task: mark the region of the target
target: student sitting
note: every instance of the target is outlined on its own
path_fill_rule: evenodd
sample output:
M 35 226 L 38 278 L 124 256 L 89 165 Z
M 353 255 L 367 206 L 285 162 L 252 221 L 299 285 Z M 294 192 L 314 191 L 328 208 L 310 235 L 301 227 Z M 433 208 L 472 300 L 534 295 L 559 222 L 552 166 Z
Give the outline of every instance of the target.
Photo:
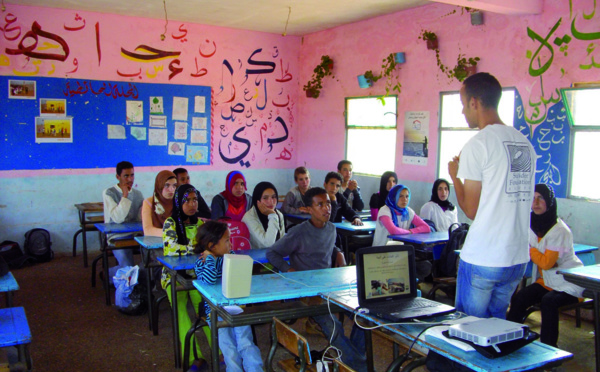
M 200 192 L 197 188 L 196 190 L 198 193 L 197 198 L 198 196 L 198 210 L 195 216 L 199 218 L 210 219 L 211 217 L 211 211 L 206 202 L 200 194 Z M 190 178 L 188 172 L 185 168 L 176 168 L 173 172 L 177 178 L 177 185 L 190 184 Z
M 173 197 L 177 186 L 177 182 L 175 174 L 167 170 L 163 170 L 156 175 L 154 191 L 152 196 L 144 200 L 142 211 L 142 223 L 145 236 L 155 236 L 162 237 L 163 225 L 166 219 L 171 216 L 173 204 Z
M 224 255 L 230 253 L 234 253 L 231 249 L 230 234 L 227 224 L 215 221 L 208 221 L 199 229 L 197 238 L 198 242 L 194 252 L 200 255 L 195 264 L 195 272 L 199 281 L 208 284 L 215 284 L 222 275 Z M 254 343 L 250 326 L 239 326 L 237 327 L 226 327 L 218 328 L 218 338 L 219 346 L 223 354 L 227 371 L 245 372 L 263 371 L 263 365 L 260 350 Z M 209 326 L 210 325 L 211 307 L 205 302 L 204 307 Z
M 569 228 L 557 215 L 557 202 L 552 188 L 545 184 L 536 184 L 532 208 L 530 228 L 529 232 L 530 256 L 533 263 L 532 278 L 535 282 L 519 291 L 513 296 L 506 320 L 517 322 L 523 322 L 528 307 L 541 303 L 541 312 L 542 320 L 540 341 L 556 348 L 559 334 L 559 307 L 577 303 L 582 296 L 583 288 L 566 281 L 562 275 L 556 273 L 560 270 L 584 266 L 574 252 L 572 234 Z
M 164 256 L 193 255 L 194 248 L 197 244 L 197 231 L 204 222 L 195 216 L 197 208 L 197 192 L 193 186 L 185 184 L 178 187 L 175 191 L 171 216 L 167 218 L 163 226 Z M 193 308 L 197 310 L 202 298 L 196 289 L 188 291 L 177 291 L 177 297 L 179 332 L 182 356 L 185 339 L 185 335 L 192 325 L 187 309 L 188 297 Z M 206 363 L 199 347 L 200 343 L 197 339 L 195 343 L 197 354 L 200 359 L 195 361 L 191 352 L 189 361 L 193 369 L 197 369 Z M 161 284 L 167 293 L 168 299 L 172 303 L 170 283 L 170 275 L 163 269 Z M 210 332 L 206 326 L 204 332 L 210 341 Z M 187 274 L 194 276 L 193 269 Z
M 105 223 L 114 223 L 137 222 L 141 221 L 141 210 L 144 199 L 142 194 L 138 189 L 133 189 L 134 179 L 134 167 L 132 163 L 126 161 L 122 161 L 116 165 L 116 177 L 119 184 L 103 190 L 104 218 Z M 133 266 L 133 254 L 131 249 L 121 249 L 112 251 L 119 265 L 109 268 L 109 279 L 111 283 L 114 275 L 119 268 L 127 266 Z M 130 237 L 130 233 L 108 234 L 108 243 L 111 245 L 114 239 Z
M 278 199 L 277 191 L 274 185 L 268 182 L 260 182 L 255 188 L 252 197 L 252 207 L 244 216 L 242 220 L 246 225 L 250 234 L 250 244 L 253 249 L 266 248 L 272 246 L 275 242 L 285 235 L 285 221 L 282 213 L 276 210 Z
M 241 221 L 243 216 L 251 207 L 251 196 L 246 193 L 246 181 L 242 173 L 238 171 L 232 171 L 227 175 L 226 182 L 226 189 L 222 192 L 214 197 L 211 204 L 211 219 L 217 220 L 223 217 L 227 217 L 234 221 Z
M 425 233 L 430 233 L 430 227 L 409 207 L 410 195 L 410 191 L 405 185 L 396 185 L 390 190 L 386 200 L 386 205 L 379 210 L 374 237 L 373 246 L 379 246 L 386 245 L 388 241 L 387 235 L 398 234 Z M 414 224 L 414 228 L 410 227 Z
M 341 190 L 343 194 L 347 199 L 347 202 L 350 207 L 356 211 L 362 211 L 364 207 L 364 203 L 361 196 L 360 191 L 360 187 L 358 187 L 357 181 L 352 179 L 352 175 L 353 167 L 352 163 L 348 160 L 343 160 L 338 163 L 337 170 L 342 175 L 343 179 L 341 186 Z
M 339 191 L 343 177 L 338 172 L 330 172 L 326 175 L 324 187 L 328 194 L 332 205 L 332 208 L 330 220 L 332 222 L 342 222 L 342 216 L 354 225 L 360 226 L 364 224 L 358 215 L 348 204 L 346 199 Z
M 423 205 L 421 210 L 420 217 L 434 222 L 437 231 L 448 231 L 448 228 L 454 223 L 458 223 L 457 212 L 457 208 L 448 200 L 449 194 L 449 183 L 444 179 L 439 179 L 434 182 L 430 201 Z
M 391 171 L 386 171 L 382 176 L 380 180 L 380 188 L 378 193 L 374 193 L 371 198 L 369 206 L 370 206 L 371 217 L 372 221 L 377 221 L 379 209 L 385 205 L 385 201 L 390 189 L 397 184 L 398 177 L 396 173 Z
M 294 179 L 297 185 L 290 190 L 285 197 L 281 209 L 286 214 L 293 214 L 308 213 L 303 201 L 303 196 L 310 187 L 310 174 L 306 167 L 301 166 L 295 169 L 294 174 Z
M 330 268 L 332 264 L 332 257 L 335 257 L 335 267 L 345 266 L 345 260 L 343 254 L 335 246 L 336 228 L 329 220 L 331 212 L 331 203 L 327 193 L 323 188 L 316 187 L 308 190 L 304 196 L 306 207 L 311 216 L 310 220 L 305 221 L 293 228 L 267 251 L 267 258 L 272 265 L 282 272 L 301 271 Z M 329 315 L 313 317 L 329 340 L 335 327 L 337 337 L 333 341 L 333 345 L 342 351 L 342 361 L 357 371 L 366 371 L 366 363 L 364 339 L 364 332 L 357 330 L 352 331 L 352 341 L 344 335 L 342 324 L 335 317 L 333 322 Z M 289 264 L 283 259 L 289 255 Z

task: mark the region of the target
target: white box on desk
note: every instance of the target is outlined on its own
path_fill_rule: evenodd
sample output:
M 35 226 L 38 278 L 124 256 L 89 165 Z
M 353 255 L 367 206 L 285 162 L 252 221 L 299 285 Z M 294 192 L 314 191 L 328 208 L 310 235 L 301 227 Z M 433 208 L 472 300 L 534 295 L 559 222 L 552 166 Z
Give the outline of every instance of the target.
M 224 259 L 222 277 L 222 294 L 228 298 L 235 298 L 246 297 L 250 295 L 251 283 L 252 277 L 253 259 L 247 255 L 241 255 L 225 254 Z

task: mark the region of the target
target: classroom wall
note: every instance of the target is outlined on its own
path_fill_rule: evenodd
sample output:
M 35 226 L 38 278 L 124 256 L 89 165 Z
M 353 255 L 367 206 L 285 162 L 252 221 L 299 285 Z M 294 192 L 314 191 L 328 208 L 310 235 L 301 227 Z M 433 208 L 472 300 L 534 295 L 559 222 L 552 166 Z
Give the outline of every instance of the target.
M 232 170 L 241 170 L 246 175 L 250 193 L 257 182 L 269 180 L 286 193 L 293 181 L 292 170 L 298 162 L 296 148 L 298 79 L 297 74 L 300 37 L 289 36 L 170 21 L 165 29 L 165 20 L 128 17 L 109 14 L 7 4 L 0 22 L 0 74 L 20 79 L 47 77 L 96 80 L 95 84 L 116 81 L 125 82 L 212 86 L 212 136 L 210 165 L 196 165 L 174 156 L 170 167 L 136 167 L 137 185 L 145 196 L 151 196 L 155 174 L 162 169 L 183 166 L 190 170 L 192 178 L 210 204 L 213 195 L 223 190 L 225 175 Z M 35 227 L 47 228 L 51 232 L 55 251 L 70 251 L 72 237 L 79 225 L 74 204 L 101 200 L 102 190 L 116 182 L 114 166 L 89 169 L 73 169 L 73 164 L 65 163 L 57 167 L 41 163 L 34 169 L 11 169 L 0 172 L 0 190 L 12 192 L 0 195 L 0 240 L 14 240 L 22 244 L 24 232 Z M 74 151 L 60 143 L 33 144 L 34 116 L 25 121 L 9 122 L 6 115 L 0 115 L 0 153 L 6 156 L 12 146 L 20 146 L 12 134 L 17 130 L 31 130 L 32 138 L 26 145 L 41 146 L 49 159 L 56 152 Z M 74 145 L 77 146 L 77 134 L 83 133 L 81 126 L 88 124 L 73 117 Z M 36 97 L 38 99 L 19 103 L 38 107 L 40 98 L 62 98 L 58 97 Z M 72 156 L 84 156 L 90 149 L 79 146 Z M 166 145 L 149 150 L 167 153 Z M 109 123 L 125 125 L 125 112 L 121 121 Z M 7 95 L 7 87 L 0 87 L 0 94 Z M 161 41 L 160 36 L 164 31 L 166 40 Z M 122 153 L 122 159 L 127 161 L 127 153 Z M 98 125 L 108 125 L 100 119 Z M 146 116 L 144 126 L 148 127 Z
M 569 87 L 573 82 L 600 81 L 600 69 L 591 63 L 600 60 L 598 44 L 598 15 L 593 12 L 595 4 L 584 0 L 544 2 L 542 15 L 510 16 L 484 12 L 484 26 L 471 26 L 470 15 L 458 7 L 442 4 L 433 4 L 304 36 L 301 47 L 301 59 L 306 62 L 300 66 L 300 84 L 308 80 L 321 55 L 327 54 L 335 61 L 334 78 L 325 78 L 320 98 L 314 99 L 299 95 L 299 157 L 307 166 L 326 170 L 335 169 L 338 161 L 345 157 L 345 136 L 344 97 L 379 95 L 385 94 L 385 83 L 383 79 L 375 83 L 372 88 L 360 89 L 356 77 L 371 69 L 379 73 L 382 59 L 392 52 L 406 52 L 406 60 L 399 73 L 402 89 L 398 105 L 398 126 L 395 170 L 402 182 L 410 186 L 413 194 L 411 205 L 416 211 L 430 197 L 432 183 L 436 178 L 438 144 L 439 96 L 440 91 L 459 91 L 460 83 L 445 76 L 438 68 L 434 52 L 426 49 L 424 41 L 418 38 L 422 29 L 436 32 L 439 40 L 440 58 L 445 65 L 455 66 L 458 53 L 471 57 L 481 57 L 477 71 L 487 71 L 496 76 L 503 86 L 516 86 L 524 104 L 516 108 L 518 118 L 526 118 L 525 134 L 538 146 L 553 143 L 538 129 L 551 125 L 549 111 L 559 100 L 558 88 Z M 404 115 L 405 111 L 430 111 L 428 166 L 402 164 L 404 132 Z M 598 230 L 599 203 L 561 198 L 559 212 L 571 227 L 577 242 L 599 245 L 600 241 L 594 231 Z M 556 186 L 567 182 L 568 173 L 553 173 L 553 161 L 546 152 L 538 152 L 537 177 Z M 367 199 L 377 187 L 379 177 L 362 177 L 363 198 Z M 552 139 L 560 143 L 561 136 Z M 441 159 L 446 163 L 451 159 Z

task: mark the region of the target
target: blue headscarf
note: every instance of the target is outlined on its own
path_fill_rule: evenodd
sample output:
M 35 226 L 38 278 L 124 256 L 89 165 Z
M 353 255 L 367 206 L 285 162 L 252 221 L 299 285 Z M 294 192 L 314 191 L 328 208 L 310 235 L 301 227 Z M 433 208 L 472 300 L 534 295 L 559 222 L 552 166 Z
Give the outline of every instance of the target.
M 405 189 L 408 190 L 409 195 L 408 197 L 408 201 L 410 204 L 410 190 L 405 186 L 399 183 L 390 190 L 386 199 L 385 204 L 390 208 L 393 222 L 399 228 L 396 212 L 401 215 L 401 221 L 407 221 L 409 218 L 408 203 L 406 208 L 401 208 L 397 205 L 400 195 L 401 191 Z

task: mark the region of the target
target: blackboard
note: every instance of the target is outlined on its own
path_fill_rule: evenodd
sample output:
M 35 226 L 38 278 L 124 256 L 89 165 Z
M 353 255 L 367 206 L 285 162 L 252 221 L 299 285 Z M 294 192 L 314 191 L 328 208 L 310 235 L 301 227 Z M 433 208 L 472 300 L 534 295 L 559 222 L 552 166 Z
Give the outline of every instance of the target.
M 0 170 L 80 169 L 93 168 L 111 168 L 124 159 L 138 166 L 151 166 L 189 164 L 210 164 L 211 124 L 211 88 L 204 86 L 118 82 L 40 77 L 31 78 L 12 76 L 0 76 L 1 131 L 2 131 Z M 66 116 L 72 118 L 72 142 L 36 143 L 37 130 L 43 130 L 41 125 L 35 126 L 36 118 L 40 116 L 40 99 L 53 99 L 66 100 Z M 149 146 L 149 135 L 150 129 L 150 97 L 162 97 L 164 112 L 162 116 L 166 117 L 167 144 L 175 142 L 185 144 L 184 155 L 169 155 L 168 146 Z M 19 99 L 13 90 L 9 95 L 9 81 L 35 81 L 35 99 Z M 136 125 L 127 125 L 127 101 L 142 101 L 143 119 Z M 188 98 L 187 120 L 174 120 L 172 116 L 174 97 Z M 125 139 L 108 139 L 108 125 L 119 125 L 125 128 Z M 205 129 L 196 132 L 206 139 L 192 143 L 193 116 L 204 125 Z M 175 139 L 175 122 L 187 122 L 187 139 Z M 132 136 L 131 127 L 146 128 L 146 140 L 140 140 Z M 203 113 L 196 112 L 196 96 L 205 105 Z M 188 150 L 199 150 L 192 162 L 187 156 Z M 198 156 L 199 151 L 204 155 Z

